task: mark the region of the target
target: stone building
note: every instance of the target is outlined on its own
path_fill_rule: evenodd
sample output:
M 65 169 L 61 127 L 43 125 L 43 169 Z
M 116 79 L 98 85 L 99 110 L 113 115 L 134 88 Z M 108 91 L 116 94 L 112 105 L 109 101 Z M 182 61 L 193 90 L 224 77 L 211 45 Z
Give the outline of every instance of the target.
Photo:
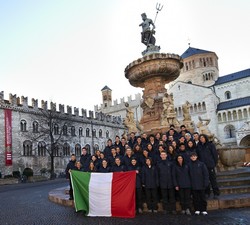
M 61 133 L 60 144 L 55 152 L 55 173 L 64 172 L 66 166 L 72 153 L 76 153 L 78 160 L 80 156 L 82 147 L 87 146 L 91 154 L 95 149 L 103 150 L 106 145 L 107 139 L 115 140 L 115 135 L 122 135 L 124 131 L 124 127 L 120 116 L 114 116 L 98 112 L 89 111 L 87 116 L 86 109 L 81 109 L 81 115 L 79 109 L 66 106 L 66 111 L 64 105 L 59 104 L 58 110 L 55 103 L 48 103 L 42 100 L 40 105 L 38 105 L 38 100 L 32 99 L 31 105 L 28 104 L 28 98 L 24 97 L 19 98 L 15 95 L 10 94 L 8 100 L 4 99 L 4 93 L 0 91 L 0 172 L 4 175 L 10 174 L 14 171 L 18 171 L 22 172 L 25 168 L 32 168 L 35 174 L 39 174 L 42 168 L 50 169 L 50 157 L 47 148 L 49 140 L 47 136 L 42 135 L 42 128 L 46 120 L 43 113 L 55 110 L 56 116 L 60 117 L 64 124 L 55 124 L 53 130 L 56 139 Z
M 103 102 L 100 106 L 96 105 L 94 107 L 94 111 L 97 112 L 102 112 L 106 114 L 109 114 L 113 116 L 120 116 L 123 118 L 127 117 L 126 116 L 126 109 L 125 103 L 128 103 L 130 108 L 133 110 L 136 122 L 137 121 L 139 121 L 142 116 L 141 99 L 141 94 L 139 93 L 135 95 L 134 100 L 131 95 L 127 97 L 126 102 L 124 97 L 120 99 L 119 103 L 117 99 L 112 102 L 112 90 L 107 86 L 106 86 L 101 90 L 102 94 L 102 98 Z
M 177 114 L 177 119 L 181 122 L 183 119 L 182 105 L 187 101 L 191 104 L 190 110 L 191 118 L 196 126 L 199 121 L 199 117 L 205 120 L 210 120 L 208 128 L 220 141 L 224 145 L 250 145 L 250 97 L 249 93 L 250 87 L 250 69 L 245 70 L 221 76 L 219 76 L 219 68 L 218 57 L 215 52 L 190 47 L 181 55 L 184 64 L 179 77 L 174 81 L 168 85 L 168 92 L 173 94 L 174 100 L 175 110 Z M 120 115 L 123 119 L 126 113 L 126 109 L 124 103 L 124 98 L 118 105 L 116 100 L 112 105 L 112 92 L 108 92 L 111 96 L 109 103 L 105 105 L 105 101 L 99 108 L 95 105 L 95 111 L 108 113 L 116 115 Z M 136 116 L 136 108 L 140 109 L 141 98 L 139 94 L 131 103 L 134 107 L 134 115 Z M 134 120 L 140 121 L 142 113 L 141 111 Z M 195 126 L 195 132 L 200 130 Z

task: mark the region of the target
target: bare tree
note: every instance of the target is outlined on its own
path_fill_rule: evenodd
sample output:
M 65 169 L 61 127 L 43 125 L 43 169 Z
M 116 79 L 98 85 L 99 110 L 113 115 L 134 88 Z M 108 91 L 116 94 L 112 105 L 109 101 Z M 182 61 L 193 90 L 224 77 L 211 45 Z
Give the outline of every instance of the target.
M 39 115 L 33 116 L 35 116 L 38 123 L 37 131 L 34 132 L 34 126 L 33 129 L 32 135 L 29 134 L 29 138 L 34 142 L 44 141 L 46 144 L 46 150 L 49 155 L 50 159 L 50 179 L 54 179 L 55 178 L 54 165 L 54 160 L 56 155 L 57 157 L 59 153 L 59 149 L 61 149 L 63 145 L 63 141 L 66 139 L 62 136 L 68 135 L 68 127 L 71 127 L 72 122 L 66 114 L 62 114 L 59 112 L 57 112 L 55 107 L 53 107 L 49 110 L 41 109 L 39 111 Z

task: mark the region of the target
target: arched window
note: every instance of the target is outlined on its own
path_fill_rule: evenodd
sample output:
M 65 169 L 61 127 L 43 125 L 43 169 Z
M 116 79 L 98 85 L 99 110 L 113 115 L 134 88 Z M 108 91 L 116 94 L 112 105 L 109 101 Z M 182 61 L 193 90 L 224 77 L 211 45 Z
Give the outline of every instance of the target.
M 68 133 L 68 129 L 66 124 L 64 124 L 63 127 L 63 135 L 65 135 L 65 137 Z
M 86 128 L 86 137 L 90 137 L 90 129 L 88 128 Z
M 202 110 L 205 111 L 206 111 L 206 106 L 205 102 L 202 102 Z
M 83 128 L 81 127 L 79 127 L 79 136 L 83 136 Z
M 60 156 L 59 149 L 60 151 L 60 147 L 57 143 L 55 146 L 54 152 L 54 156 Z
M 227 125 L 224 129 L 225 134 L 225 138 L 227 139 L 231 138 L 235 138 L 236 137 L 235 132 L 235 127 L 232 125 Z
M 222 121 L 222 117 L 220 112 L 218 115 L 218 121 L 221 122 Z
M 99 133 L 99 138 L 102 138 L 102 130 L 100 128 Z
M 244 118 L 247 118 L 248 117 L 247 113 L 247 109 L 245 107 L 243 110 L 243 114 Z
M 26 132 L 27 130 L 27 122 L 25 120 L 21 120 L 20 123 L 20 129 L 22 132 Z
M 32 146 L 32 142 L 29 140 L 25 140 L 23 143 L 23 155 L 26 156 L 32 156 L 33 155 Z
M 94 128 L 92 131 L 92 137 L 96 137 L 96 130 Z
M 54 135 L 59 135 L 59 128 L 58 124 L 55 123 L 54 126 Z
M 224 111 L 223 113 L 223 120 L 224 122 L 227 121 L 226 113 Z
M 100 145 L 96 144 L 94 146 L 94 151 L 99 150 L 99 146 Z
M 68 143 L 64 143 L 63 148 L 63 156 L 69 156 L 70 154 L 70 145 Z
M 46 156 L 46 143 L 44 141 L 40 141 L 38 144 L 38 156 Z
M 73 125 L 71 128 L 71 136 L 76 136 L 75 131 L 75 127 Z
M 231 99 L 231 92 L 230 91 L 226 91 L 225 94 L 225 98 L 226 100 Z
M 106 134 L 106 138 L 109 138 L 109 131 L 107 129 Z
M 238 110 L 239 121 L 240 120 L 243 118 L 242 115 L 242 111 L 240 110 Z
M 87 150 L 88 154 L 90 154 L 90 145 L 88 144 L 86 144 L 85 147 Z
M 198 110 L 201 111 L 202 111 L 201 103 L 199 101 L 198 106 Z
M 231 121 L 232 119 L 232 115 L 230 111 L 228 113 L 228 121 Z
M 237 120 L 237 113 L 234 109 L 233 114 L 233 120 Z
M 80 144 L 76 144 L 75 147 L 75 154 L 76 156 L 80 156 L 81 154 L 81 145 Z
M 197 104 L 195 102 L 194 107 L 194 112 L 197 112 Z
M 33 133 L 38 133 L 38 123 L 39 122 L 35 121 L 33 123 Z

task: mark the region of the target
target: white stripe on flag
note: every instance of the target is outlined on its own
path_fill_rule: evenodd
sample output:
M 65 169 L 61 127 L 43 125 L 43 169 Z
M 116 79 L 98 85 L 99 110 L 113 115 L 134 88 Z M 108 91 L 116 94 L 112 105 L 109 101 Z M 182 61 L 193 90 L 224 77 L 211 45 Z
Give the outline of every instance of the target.
M 89 186 L 89 216 L 111 216 L 111 194 L 113 173 L 91 173 L 91 176 Z

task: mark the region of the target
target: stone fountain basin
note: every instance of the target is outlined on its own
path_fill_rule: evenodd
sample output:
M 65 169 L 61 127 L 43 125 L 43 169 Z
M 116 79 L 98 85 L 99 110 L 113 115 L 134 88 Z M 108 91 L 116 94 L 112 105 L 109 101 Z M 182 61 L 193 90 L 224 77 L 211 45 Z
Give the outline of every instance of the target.
M 167 83 L 168 83 L 174 80 L 179 76 L 180 70 L 183 66 L 183 62 L 182 58 L 178 55 L 174 54 L 158 53 L 152 53 L 154 54 L 147 55 L 134 61 L 128 65 L 125 69 L 125 76 L 129 81 L 132 86 L 144 88 L 144 81 L 151 78 L 156 77 L 160 77 L 162 78 L 162 82 Z
M 235 166 L 239 163 L 244 161 L 246 150 L 245 148 L 237 147 L 220 147 L 222 148 L 218 148 L 218 151 L 221 162 L 223 165 L 228 167 Z

